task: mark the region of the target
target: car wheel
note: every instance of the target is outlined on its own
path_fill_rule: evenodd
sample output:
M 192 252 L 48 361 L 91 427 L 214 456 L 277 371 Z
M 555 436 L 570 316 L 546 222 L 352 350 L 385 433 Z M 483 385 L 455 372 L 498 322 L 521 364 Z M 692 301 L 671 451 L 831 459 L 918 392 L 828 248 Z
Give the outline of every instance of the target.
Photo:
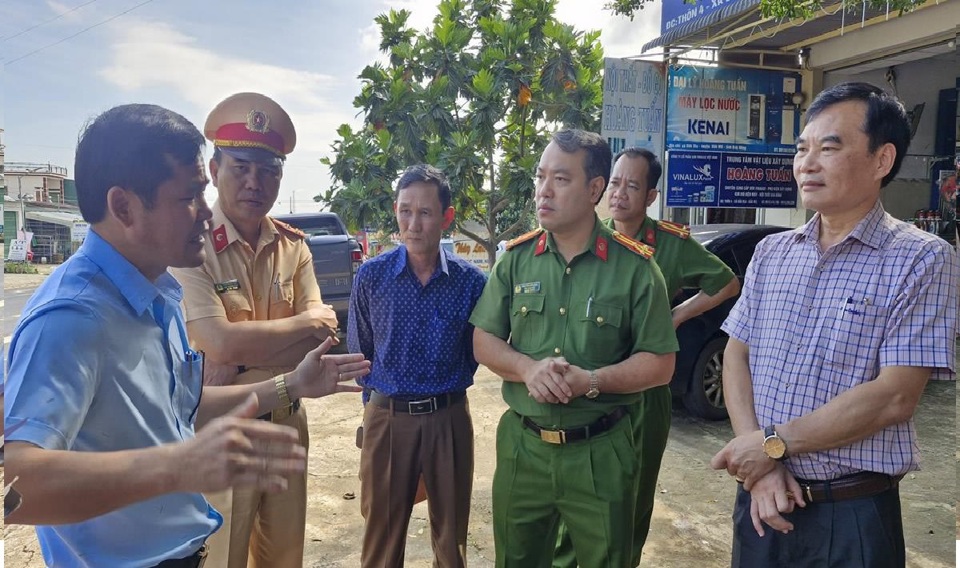
M 710 420 L 723 420 L 728 418 L 723 395 L 722 374 L 723 354 L 727 341 L 727 337 L 720 337 L 709 341 L 700 353 L 694 366 L 689 386 L 683 398 L 684 405 L 693 415 Z

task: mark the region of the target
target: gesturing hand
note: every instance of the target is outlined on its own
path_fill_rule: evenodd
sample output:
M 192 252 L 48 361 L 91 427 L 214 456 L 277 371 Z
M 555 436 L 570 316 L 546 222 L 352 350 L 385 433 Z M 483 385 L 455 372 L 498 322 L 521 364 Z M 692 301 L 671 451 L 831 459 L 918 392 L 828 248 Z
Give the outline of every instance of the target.
M 291 391 L 291 398 L 318 398 L 338 392 L 358 392 L 362 390 L 359 386 L 341 384 L 365 376 L 370 372 L 370 362 L 364 359 L 363 354 L 344 354 L 330 355 L 326 354 L 335 341 L 328 337 L 315 349 L 309 352 L 293 372 L 287 386 Z
M 210 492 L 221 491 L 231 487 L 252 486 L 264 491 L 280 491 L 286 489 L 288 476 L 304 471 L 306 464 L 306 451 L 300 443 L 298 433 L 294 428 L 254 419 L 259 407 L 257 396 L 253 393 L 245 401 L 223 416 L 215 419 L 199 431 L 193 440 L 170 446 L 178 454 L 173 466 L 178 475 L 176 486 L 180 492 Z

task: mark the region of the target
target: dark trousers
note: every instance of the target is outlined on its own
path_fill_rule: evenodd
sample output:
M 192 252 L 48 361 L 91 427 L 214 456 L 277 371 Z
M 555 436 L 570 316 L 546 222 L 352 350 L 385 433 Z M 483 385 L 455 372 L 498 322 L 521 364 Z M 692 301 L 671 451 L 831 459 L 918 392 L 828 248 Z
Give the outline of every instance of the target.
M 441 568 L 461 568 L 465 565 L 466 543 L 474 467 L 473 428 L 468 405 L 466 399 L 426 415 L 412 415 L 383 408 L 371 402 L 365 406 L 360 469 L 361 485 L 361 510 L 365 523 L 360 564 L 365 568 L 403 568 L 407 531 L 419 480 L 422 475 L 427 491 L 432 543 L 435 556 L 434 566 Z
M 731 566 L 737 568 L 903 568 L 905 564 L 905 549 L 898 487 L 872 497 L 827 503 L 808 503 L 804 509 L 799 507 L 784 517 L 794 525 L 794 530 L 785 535 L 765 526 L 765 537 L 759 537 L 752 524 L 750 513 L 750 494 L 739 486 L 733 516 L 734 526 L 733 549 Z

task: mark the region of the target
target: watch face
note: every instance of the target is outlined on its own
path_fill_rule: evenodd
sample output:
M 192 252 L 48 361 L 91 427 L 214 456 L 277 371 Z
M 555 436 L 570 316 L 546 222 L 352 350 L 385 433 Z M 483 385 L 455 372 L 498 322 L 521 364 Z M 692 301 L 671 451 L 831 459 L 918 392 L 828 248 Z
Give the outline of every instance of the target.
M 600 393 L 599 394 L 599 389 L 595 388 L 591 388 L 586 394 L 585 392 L 585 396 L 590 399 L 596 398 Z
M 773 459 L 780 459 L 784 457 L 786 450 L 786 445 L 782 439 L 777 436 L 772 436 L 765 439 L 763 443 L 764 453 L 769 457 Z

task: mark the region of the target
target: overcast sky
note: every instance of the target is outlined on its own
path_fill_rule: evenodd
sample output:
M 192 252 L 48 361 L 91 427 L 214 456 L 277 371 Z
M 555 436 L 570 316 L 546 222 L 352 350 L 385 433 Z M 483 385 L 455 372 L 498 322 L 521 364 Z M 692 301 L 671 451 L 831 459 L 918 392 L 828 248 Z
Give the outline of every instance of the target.
M 297 212 L 319 210 L 311 198 L 329 187 L 329 174 L 318 160 L 328 154 L 340 123 L 359 123 L 351 101 L 359 91 L 358 73 L 378 56 L 379 37 L 373 17 L 392 8 L 411 10 L 413 27 L 425 29 L 436 13 L 437 0 L 3 0 L 0 4 L 0 57 L 3 61 L 3 86 L 0 103 L 6 161 L 51 163 L 71 169 L 78 130 L 89 117 L 115 105 L 133 102 L 154 103 L 175 110 L 201 127 L 208 112 L 218 101 L 237 91 L 259 91 L 277 100 L 289 112 L 298 131 L 298 145 L 288 159 L 275 212 L 288 212 L 292 198 Z M 636 56 L 643 44 L 659 34 L 659 3 L 642 11 L 632 22 L 601 9 L 606 0 L 559 0 L 558 18 L 581 29 L 602 29 L 601 39 L 608 57 Z M 208 199 L 211 203 L 216 192 L 211 186 Z

